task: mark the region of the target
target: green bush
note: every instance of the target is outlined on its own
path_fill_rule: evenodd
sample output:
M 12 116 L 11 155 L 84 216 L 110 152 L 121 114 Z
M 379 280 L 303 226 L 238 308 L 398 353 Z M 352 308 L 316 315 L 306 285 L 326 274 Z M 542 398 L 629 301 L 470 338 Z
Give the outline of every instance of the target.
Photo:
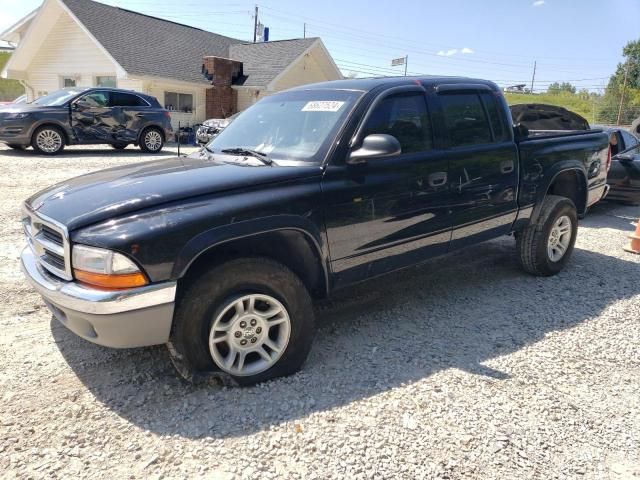
M 11 80 L 0 78 L 0 101 L 11 101 L 25 93 L 24 88 L 17 80 Z M 0 70 L 2 69 L 10 57 L 11 53 L 9 52 L 0 52 Z

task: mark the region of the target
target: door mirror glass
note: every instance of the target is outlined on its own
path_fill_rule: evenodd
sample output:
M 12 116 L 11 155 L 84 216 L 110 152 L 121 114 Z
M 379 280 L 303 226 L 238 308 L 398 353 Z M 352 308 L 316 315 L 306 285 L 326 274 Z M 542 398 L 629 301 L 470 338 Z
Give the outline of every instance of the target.
M 351 152 L 348 159 L 347 163 L 354 164 L 366 163 L 368 159 L 383 158 L 399 155 L 401 152 L 401 146 L 399 142 L 394 136 L 386 134 L 371 134 L 365 137 L 360 148 Z

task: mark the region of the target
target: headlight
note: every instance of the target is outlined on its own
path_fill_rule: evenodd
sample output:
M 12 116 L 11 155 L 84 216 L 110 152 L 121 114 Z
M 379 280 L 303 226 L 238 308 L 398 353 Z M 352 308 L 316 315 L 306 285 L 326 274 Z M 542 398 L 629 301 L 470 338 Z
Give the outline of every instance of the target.
M 18 113 L 9 113 L 5 115 L 5 119 L 13 120 L 18 119 L 22 119 L 27 117 L 28 115 L 29 117 L 29 113 L 20 112 Z
M 72 263 L 74 276 L 80 282 L 107 289 L 122 289 L 143 286 L 148 283 L 146 276 L 142 273 L 135 263 L 122 254 L 105 249 L 74 244 L 72 252 Z

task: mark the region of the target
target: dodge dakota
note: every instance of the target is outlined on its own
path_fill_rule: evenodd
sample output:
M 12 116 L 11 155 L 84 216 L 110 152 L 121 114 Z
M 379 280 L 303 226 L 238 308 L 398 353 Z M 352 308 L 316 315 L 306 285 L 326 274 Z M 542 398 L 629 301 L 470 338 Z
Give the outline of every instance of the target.
M 296 372 L 302 365 L 311 348 L 314 331 L 313 300 L 329 296 L 337 289 L 447 253 L 455 262 L 455 251 L 502 235 L 513 235 L 520 263 L 528 273 L 545 277 L 562 271 L 572 254 L 579 218 L 606 192 L 607 134 L 593 130 L 530 135 L 525 127 L 515 125 L 500 89 L 492 82 L 467 78 L 435 77 L 404 77 L 336 81 L 303 86 L 269 96 L 250 107 L 197 154 L 112 168 L 74 178 L 36 193 L 24 202 L 23 224 L 28 244 L 22 252 L 22 269 L 53 314 L 63 325 L 90 342 L 113 347 L 134 347 L 163 344 L 182 377 L 194 381 L 215 376 L 233 384 L 248 385 Z

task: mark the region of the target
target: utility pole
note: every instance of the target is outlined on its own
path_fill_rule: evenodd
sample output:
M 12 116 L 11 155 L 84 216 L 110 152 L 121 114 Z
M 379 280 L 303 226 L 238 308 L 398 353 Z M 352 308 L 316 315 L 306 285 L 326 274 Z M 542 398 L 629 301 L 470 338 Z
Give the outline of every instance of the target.
M 255 5 L 254 24 L 253 43 L 256 43 L 257 37 L 258 17 L 258 5 Z
M 534 85 L 535 75 L 536 71 L 537 61 L 534 61 L 534 65 L 532 78 L 531 85 L 530 93 L 533 94 Z
M 625 71 L 622 89 L 619 106 L 616 123 L 616 125 L 620 125 L 620 123 L 624 98 L 627 82 L 629 66 L 627 61 L 627 63 L 625 67 Z
M 306 38 L 306 21 L 303 25 L 303 38 Z
M 407 76 L 407 71 L 408 59 L 408 55 L 405 56 L 405 60 L 404 64 L 405 62 L 404 76 Z

